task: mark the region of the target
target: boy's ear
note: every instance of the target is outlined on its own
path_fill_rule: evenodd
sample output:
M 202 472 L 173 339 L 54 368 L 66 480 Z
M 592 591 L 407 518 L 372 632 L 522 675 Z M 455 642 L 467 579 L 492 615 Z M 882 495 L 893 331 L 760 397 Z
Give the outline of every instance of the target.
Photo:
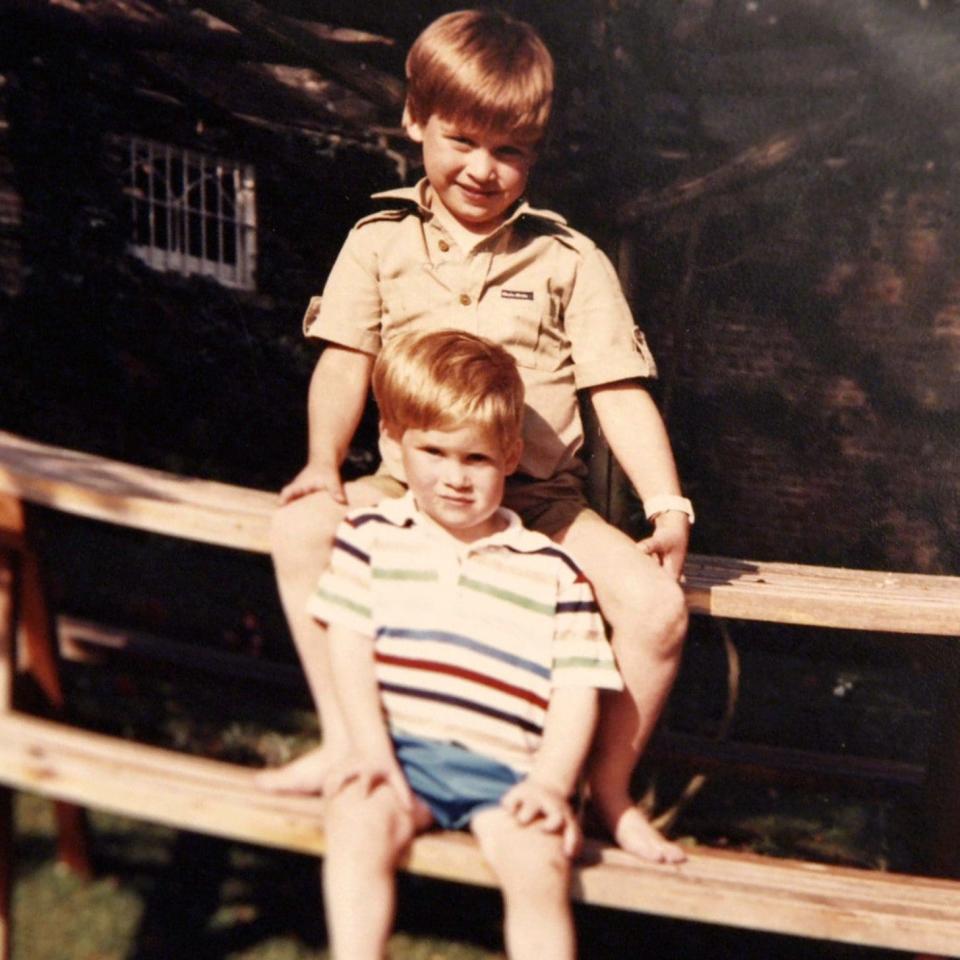
M 517 438 L 513 447 L 509 452 L 505 460 L 505 471 L 508 476 L 516 470 L 519 464 L 523 450 L 523 439 Z
M 379 423 L 380 439 L 381 444 L 386 445 L 390 451 L 391 455 L 397 458 L 401 456 L 400 443 L 401 435 L 394 429 L 390 427 L 381 419 Z
M 410 139 L 417 143 L 423 143 L 423 131 L 421 126 L 413 118 L 410 109 L 409 102 L 405 102 L 401 123 Z

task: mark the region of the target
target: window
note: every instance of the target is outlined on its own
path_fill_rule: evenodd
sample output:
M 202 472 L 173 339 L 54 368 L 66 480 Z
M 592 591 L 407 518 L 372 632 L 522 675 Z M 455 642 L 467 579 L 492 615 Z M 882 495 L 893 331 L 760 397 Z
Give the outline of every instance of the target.
M 131 252 L 153 269 L 179 272 L 182 276 L 199 275 L 210 277 L 227 287 L 249 290 L 255 289 L 256 243 L 255 183 L 253 167 L 139 138 L 127 138 L 121 142 L 128 151 L 126 192 L 130 200 Z

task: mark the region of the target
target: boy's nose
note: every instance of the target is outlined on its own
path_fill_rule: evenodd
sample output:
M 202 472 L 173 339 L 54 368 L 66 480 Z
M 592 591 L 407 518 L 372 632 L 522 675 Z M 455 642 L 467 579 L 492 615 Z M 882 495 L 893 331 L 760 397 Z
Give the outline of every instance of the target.
M 471 154 L 468 169 L 471 176 L 479 182 L 484 182 L 492 178 L 495 167 L 494 160 L 491 154 L 485 150 L 476 150 Z
M 461 489 L 467 486 L 469 482 L 467 472 L 462 464 L 455 460 L 450 459 L 445 465 L 443 478 L 447 485 L 454 488 Z

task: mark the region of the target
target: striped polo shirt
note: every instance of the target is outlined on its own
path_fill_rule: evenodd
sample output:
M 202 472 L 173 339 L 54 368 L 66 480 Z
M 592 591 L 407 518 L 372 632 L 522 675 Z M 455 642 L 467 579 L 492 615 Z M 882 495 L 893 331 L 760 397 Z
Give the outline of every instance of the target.
M 310 614 L 322 621 L 341 625 L 373 640 L 376 676 L 390 731 L 456 743 L 506 764 L 521 773 L 528 772 L 539 745 L 552 688 L 571 685 L 620 690 L 622 686 L 591 587 L 575 562 L 546 536 L 524 529 L 515 513 L 502 508 L 506 529 L 470 544 L 461 543 L 420 512 L 409 495 L 383 501 L 380 506 L 352 511 L 338 529 L 330 564 L 309 603 Z

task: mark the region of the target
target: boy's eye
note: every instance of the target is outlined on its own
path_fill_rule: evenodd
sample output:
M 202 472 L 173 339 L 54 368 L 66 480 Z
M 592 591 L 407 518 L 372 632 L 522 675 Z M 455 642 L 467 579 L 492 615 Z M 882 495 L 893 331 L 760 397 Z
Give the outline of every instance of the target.
M 476 452 L 478 453 L 472 453 L 467 455 L 466 459 L 468 463 L 479 464 L 489 463 L 491 458 L 487 454 Z

